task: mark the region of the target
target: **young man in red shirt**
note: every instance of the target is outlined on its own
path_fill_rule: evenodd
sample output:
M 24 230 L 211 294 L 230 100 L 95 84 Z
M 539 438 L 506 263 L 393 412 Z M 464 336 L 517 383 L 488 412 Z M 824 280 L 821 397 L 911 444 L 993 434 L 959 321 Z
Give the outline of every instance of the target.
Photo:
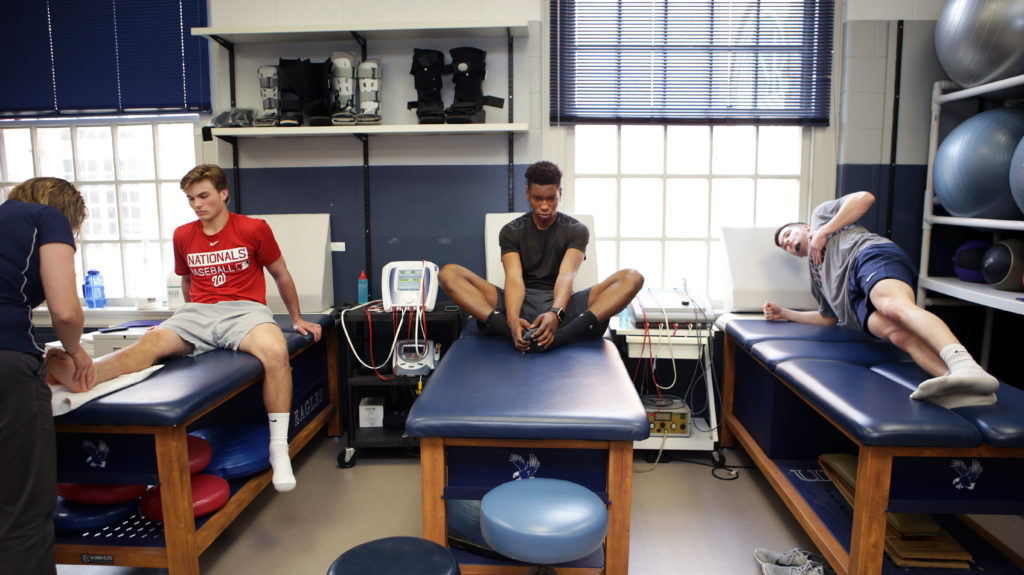
M 97 383 L 147 368 L 163 358 L 200 354 L 214 349 L 223 348 L 251 353 L 261 361 L 265 370 L 263 396 L 270 423 L 270 462 L 274 470 L 273 482 L 277 491 L 289 491 L 297 485 L 291 468 L 287 444 L 292 387 L 291 371 L 286 341 L 265 301 L 264 267 L 274 279 L 296 330 L 303 335 L 311 334 L 318 341 L 321 335 L 321 326 L 302 320 L 295 285 L 271 230 L 266 222 L 228 211 L 229 192 L 226 174 L 217 165 L 196 166 L 182 178 L 180 185 L 198 219 L 177 228 L 173 236 L 175 272 L 182 277 L 182 289 L 187 303 L 172 316 L 128 347 L 98 359 L 94 363 Z M 49 358 L 50 373 L 59 384 L 69 377 L 68 359 L 57 353 Z

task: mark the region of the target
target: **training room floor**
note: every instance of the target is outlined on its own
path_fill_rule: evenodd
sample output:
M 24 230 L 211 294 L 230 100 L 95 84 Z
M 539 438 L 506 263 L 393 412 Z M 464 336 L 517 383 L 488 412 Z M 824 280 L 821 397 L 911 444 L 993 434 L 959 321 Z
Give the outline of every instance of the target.
M 345 443 L 321 434 L 293 461 L 299 486 L 292 492 L 280 494 L 267 488 L 199 559 L 202 575 L 271 574 L 323 575 L 335 558 L 347 549 L 362 542 L 394 535 L 418 536 L 421 532 L 420 474 L 417 454 L 393 450 L 362 450 L 354 468 L 337 469 L 336 456 Z M 757 545 L 784 551 L 793 547 L 812 548 L 810 540 L 756 469 L 740 469 L 737 480 L 725 481 L 712 478 L 711 468 L 678 459 L 710 463 L 708 452 L 669 452 L 672 461 L 659 463 L 652 472 L 634 473 L 630 553 L 630 572 L 649 575 L 708 574 L 759 574 L 752 552 Z M 167 572 L 160 569 L 58 565 L 58 575 L 154 575 Z M 728 464 L 749 465 L 749 461 L 741 450 L 727 451 Z M 641 455 L 634 462 L 635 472 L 652 466 Z

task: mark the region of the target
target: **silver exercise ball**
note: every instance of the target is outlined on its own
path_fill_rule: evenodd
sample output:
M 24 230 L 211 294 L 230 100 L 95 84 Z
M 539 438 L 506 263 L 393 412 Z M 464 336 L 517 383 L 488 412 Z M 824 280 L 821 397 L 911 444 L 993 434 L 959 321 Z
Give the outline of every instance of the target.
M 983 84 L 1017 75 L 1024 74 L 1024 0 L 947 0 L 940 12 L 935 31 L 936 50 L 939 62 L 949 77 L 960 85 L 967 87 Z
M 973 116 L 954 128 L 938 147 L 933 164 L 933 184 L 935 195 L 944 208 L 952 215 L 963 217 L 1003 219 L 1022 219 L 1022 214 L 1012 194 L 1010 175 L 1011 163 L 1019 142 L 1024 138 L 1024 108 L 994 108 Z

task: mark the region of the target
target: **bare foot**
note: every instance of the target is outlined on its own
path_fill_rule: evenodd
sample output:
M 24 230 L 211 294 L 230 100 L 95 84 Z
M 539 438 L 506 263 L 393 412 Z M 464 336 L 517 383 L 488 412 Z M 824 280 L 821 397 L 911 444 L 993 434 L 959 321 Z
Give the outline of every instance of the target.
M 75 371 L 75 365 L 71 355 L 61 349 L 50 348 L 47 352 L 45 358 L 47 365 L 47 382 L 53 384 L 60 385 L 64 385 L 70 388 L 73 383 L 73 379 Z

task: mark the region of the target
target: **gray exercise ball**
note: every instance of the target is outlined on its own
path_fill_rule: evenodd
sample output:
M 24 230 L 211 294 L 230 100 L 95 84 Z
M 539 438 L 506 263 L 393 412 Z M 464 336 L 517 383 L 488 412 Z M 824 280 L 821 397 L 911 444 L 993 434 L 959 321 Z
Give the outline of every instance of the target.
M 1024 0 L 947 0 L 940 12 L 936 25 L 935 36 L 936 50 L 939 62 L 950 78 L 964 87 L 969 87 L 995 81 L 1024 73 Z
M 995 243 L 985 251 L 982 262 L 982 272 L 986 283 L 997 289 L 1012 291 L 1021 291 L 1024 287 L 1024 240 L 1018 239 L 1007 239 Z
M 1019 210 L 1024 214 L 1024 137 L 1018 144 L 1012 157 L 1010 170 L 1009 181 L 1012 196 Z
M 935 195 L 946 210 L 953 216 L 1000 219 L 1020 219 L 1023 215 L 1011 192 L 1010 183 L 1011 162 L 1019 143 L 1024 136 L 1024 109 L 996 108 L 974 115 L 953 129 L 940 145 L 935 156 L 933 168 L 933 183 Z

